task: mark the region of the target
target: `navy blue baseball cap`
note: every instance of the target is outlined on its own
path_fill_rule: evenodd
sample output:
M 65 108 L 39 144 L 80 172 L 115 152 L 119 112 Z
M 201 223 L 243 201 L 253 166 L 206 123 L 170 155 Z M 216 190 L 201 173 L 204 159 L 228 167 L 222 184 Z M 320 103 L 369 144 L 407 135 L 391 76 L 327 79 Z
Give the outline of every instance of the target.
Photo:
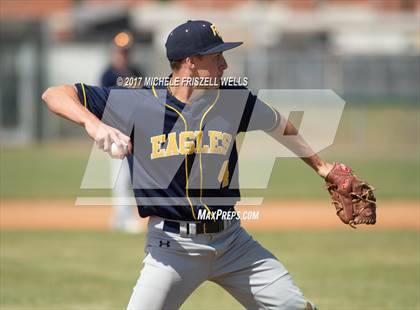
M 192 21 L 190 20 L 185 23 L 180 25 L 170 32 L 165 45 L 166 49 L 167 57 L 170 61 L 181 60 L 187 57 L 197 55 L 207 55 L 222 52 L 236 47 L 242 44 L 244 42 L 224 42 L 214 24 L 207 21 L 200 20 Z

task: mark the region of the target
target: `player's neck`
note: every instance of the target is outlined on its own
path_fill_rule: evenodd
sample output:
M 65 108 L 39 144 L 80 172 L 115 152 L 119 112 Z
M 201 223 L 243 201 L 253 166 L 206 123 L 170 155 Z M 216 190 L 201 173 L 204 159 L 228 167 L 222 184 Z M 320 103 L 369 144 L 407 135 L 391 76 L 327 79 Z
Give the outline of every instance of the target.
M 171 93 L 175 98 L 184 103 L 190 105 L 202 96 L 205 90 L 203 89 L 198 89 L 191 86 L 179 84 L 180 85 L 176 85 L 170 86 L 168 88 Z M 173 81 L 178 76 L 174 75 L 173 74 L 172 79 Z M 181 78 L 180 75 L 179 78 Z

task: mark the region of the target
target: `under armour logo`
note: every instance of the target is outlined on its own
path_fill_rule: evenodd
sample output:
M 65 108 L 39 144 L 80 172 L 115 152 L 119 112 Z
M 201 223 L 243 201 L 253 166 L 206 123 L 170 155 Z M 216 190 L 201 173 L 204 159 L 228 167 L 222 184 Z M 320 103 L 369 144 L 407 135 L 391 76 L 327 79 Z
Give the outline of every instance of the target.
M 170 247 L 170 242 L 169 240 L 165 242 L 163 241 L 165 240 L 160 240 L 159 243 L 159 247 L 163 247 L 165 245 L 167 248 Z

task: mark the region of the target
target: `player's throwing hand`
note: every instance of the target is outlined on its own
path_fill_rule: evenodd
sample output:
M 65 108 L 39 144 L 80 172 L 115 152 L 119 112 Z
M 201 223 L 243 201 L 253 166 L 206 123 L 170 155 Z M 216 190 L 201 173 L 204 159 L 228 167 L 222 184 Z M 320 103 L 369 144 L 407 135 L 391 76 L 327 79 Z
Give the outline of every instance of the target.
M 90 137 L 94 140 L 98 148 L 108 153 L 111 157 L 120 159 L 132 151 L 131 141 L 130 137 L 127 136 L 117 129 L 107 125 L 100 121 L 95 123 L 89 122 L 85 125 L 86 131 Z

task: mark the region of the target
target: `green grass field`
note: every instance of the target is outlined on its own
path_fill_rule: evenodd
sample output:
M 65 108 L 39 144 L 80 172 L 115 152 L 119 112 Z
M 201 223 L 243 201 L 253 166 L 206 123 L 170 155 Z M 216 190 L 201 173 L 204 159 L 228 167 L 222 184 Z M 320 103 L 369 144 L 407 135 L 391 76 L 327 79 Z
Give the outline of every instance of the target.
M 143 256 L 144 235 L 129 235 L 106 232 L 8 231 L 1 231 L 1 290 L 0 309 L 123 309 L 126 305 L 140 269 Z M 273 252 L 285 265 L 307 297 L 312 300 L 322 309 L 419 309 L 419 235 L 417 231 L 356 231 L 298 231 L 255 233 L 254 237 Z M 212 283 L 204 283 L 184 304 L 183 309 L 241 309 L 240 305 L 228 294 Z
M 27 149 L 2 149 L 1 154 L 1 168 L 0 172 L 1 188 L 1 197 L 6 198 L 73 198 L 79 196 L 107 196 L 110 192 L 106 190 L 81 190 L 80 186 L 88 160 L 91 146 L 83 145 L 79 149 L 57 148 L 49 146 Z M 338 157 L 351 166 L 362 176 L 377 188 L 377 195 L 384 199 L 419 199 L 419 164 L 416 158 L 394 159 L 383 158 L 377 159 L 362 159 L 342 158 Z M 309 199 L 314 198 L 326 198 L 322 180 L 305 165 L 300 159 L 284 158 L 277 160 L 267 190 L 244 190 L 242 194 L 250 196 L 260 195 L 270 199 L 286 198 L 290 199 L 297 198 Z M 258 164 L 251 165 L 250 169 L 258 169 Z M 334 156 L 327 154 L 327 158 L 334 160 Z

